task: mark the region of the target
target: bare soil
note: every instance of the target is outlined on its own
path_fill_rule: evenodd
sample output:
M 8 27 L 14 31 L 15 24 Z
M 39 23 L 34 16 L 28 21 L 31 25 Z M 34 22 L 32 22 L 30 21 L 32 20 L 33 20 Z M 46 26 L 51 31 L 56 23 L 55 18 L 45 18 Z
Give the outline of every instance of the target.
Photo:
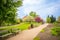
M 41 32 L 36 36 L 40 38 L 40 40 L 58 40 L 58 37 L 57 36 L 53 36 L 51 33 L 51 28 L 53 28 L 53 25 L 51 24 L 49 25 L 47 25 L 49 26 L 43 29 L 46 31 L 42 32 Z

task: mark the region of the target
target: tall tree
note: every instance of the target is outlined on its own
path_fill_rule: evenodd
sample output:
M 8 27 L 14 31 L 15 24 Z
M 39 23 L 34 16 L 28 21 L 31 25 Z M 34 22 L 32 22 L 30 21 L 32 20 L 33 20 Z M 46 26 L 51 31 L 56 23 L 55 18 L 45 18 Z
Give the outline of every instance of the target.
M 0 0 L 0 26 L 4 23 L 14 23 L 15 21 L 16 17 L 17 13 L 16 15 L 17 7 L 23 6 L 22 5 L 22 0 Z
M 56 20 L 55 16 L 54 18 L 53 15 L 51 15 L 50 19 L 51 17 L 51 23 L 55 22 Z

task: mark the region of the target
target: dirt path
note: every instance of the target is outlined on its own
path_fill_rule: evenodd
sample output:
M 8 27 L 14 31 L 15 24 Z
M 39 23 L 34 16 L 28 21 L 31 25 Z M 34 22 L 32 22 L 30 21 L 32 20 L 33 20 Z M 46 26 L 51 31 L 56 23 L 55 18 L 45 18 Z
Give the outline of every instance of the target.
M 40 31 L 44 28 L 47 27 L 48 24 L 44 24 L 40 26 L 29 30 L 26 30 L 21 32 L 17 35 L 6 40 L 33 40 L 33 38 L 35 38 Z
M 53 25 L 47 25 L 49 26 L 43 29 L 46 31 L 42 32 L 41 32 L 36 36 L 40 37 L 40 40 L 57 40 L 59 39 L 55 36 L 52 36 L 51 31 L 51 27 L 52 29 Z

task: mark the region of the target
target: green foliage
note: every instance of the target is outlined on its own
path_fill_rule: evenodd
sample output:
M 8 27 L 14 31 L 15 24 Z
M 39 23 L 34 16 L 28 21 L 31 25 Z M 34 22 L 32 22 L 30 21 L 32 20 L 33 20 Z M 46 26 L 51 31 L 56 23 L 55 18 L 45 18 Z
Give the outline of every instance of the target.
M 31 16 L 27 16 L 22 20 L 25 22 L 29 22 L 30 23 L 34 21 L 34 18 Z
M 57 20 L 58 23 L 60 23 L 60 15 Z
M 60 36 L 60 24 L 55 22 L 54 25 L 54 29 L 53 27 L 51 31 L 52 35 L 59 36 Z
M 51 15 L 50 19 L 51 17 L 51 23 L 55 22 L 56 20 L 55 16 L 54 18 L 53 15 Z
M 39 16 L 36 14 L 36 12 L 31 11 L 29 15 L 33 17 Z
M 51 21 L 51 19 L 48 15 L 47 19 L 47 23 L 50 23 Z
M 51 31 L 52 35 L 57 36 L 58 35 L 55 28 L 54 27 Z
M 16 19 L 16 23 L 19 24 L 23 22 L 22 19 L 18 18 L 20 19 Z
M 40 40 L 40 38 L 38 37 L 36 37 L 32 40 Z
M 52 14 L 50 18 L 48 14 L 47 20 L 47 23 L 52 23 L 56 21 L 56 20 L 55 16 L 54 18 Z
M 6 30 L 7 29 L 8 30 L 13 28 L 17 28 L 21 30 L 29 29 L 27 28 L 31 25 L 28 23 L 23 23 L 19 24 L 10 26 L 2 27 L 0 28 L 0 32 L 2 30 Z
M 28 23 L 23 23 L 21 24 L 20 25 L 18 28 L 21 30 L 25 30 L 29 28 L 28 27 L 31 25 Z
M 0 26 L 3 26 L 4 25 L 4 27 L 6 23 L 10 24 L 14 24 L 16 20 L 16 17 L 17 13 L 16 15 L 17 7 L 18 7 L 22 5 L 22 1 L 17 0 L 19 1 L 9 0 L 0 0 Z M 4 24 L 3 24 L 3 23 L 4 23 Z
M 42 33 L 46 31 L 44 30 L 43 28 L 41 31 Z

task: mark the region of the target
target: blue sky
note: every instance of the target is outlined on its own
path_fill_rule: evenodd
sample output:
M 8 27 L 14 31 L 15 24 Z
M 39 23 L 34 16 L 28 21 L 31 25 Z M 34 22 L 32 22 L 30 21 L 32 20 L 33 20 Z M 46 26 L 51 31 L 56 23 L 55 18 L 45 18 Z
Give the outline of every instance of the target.
M 18 13 L 18 17 L 21 18 L 22 18 L 27 15 L 32 11 L 36 12 L 39 16 L 45 20 L 48 15 L 54 15 L 56 17 L 60 16 L 60 0 L 23 0 L 23 6 L 19 7 L 17 13 Z

